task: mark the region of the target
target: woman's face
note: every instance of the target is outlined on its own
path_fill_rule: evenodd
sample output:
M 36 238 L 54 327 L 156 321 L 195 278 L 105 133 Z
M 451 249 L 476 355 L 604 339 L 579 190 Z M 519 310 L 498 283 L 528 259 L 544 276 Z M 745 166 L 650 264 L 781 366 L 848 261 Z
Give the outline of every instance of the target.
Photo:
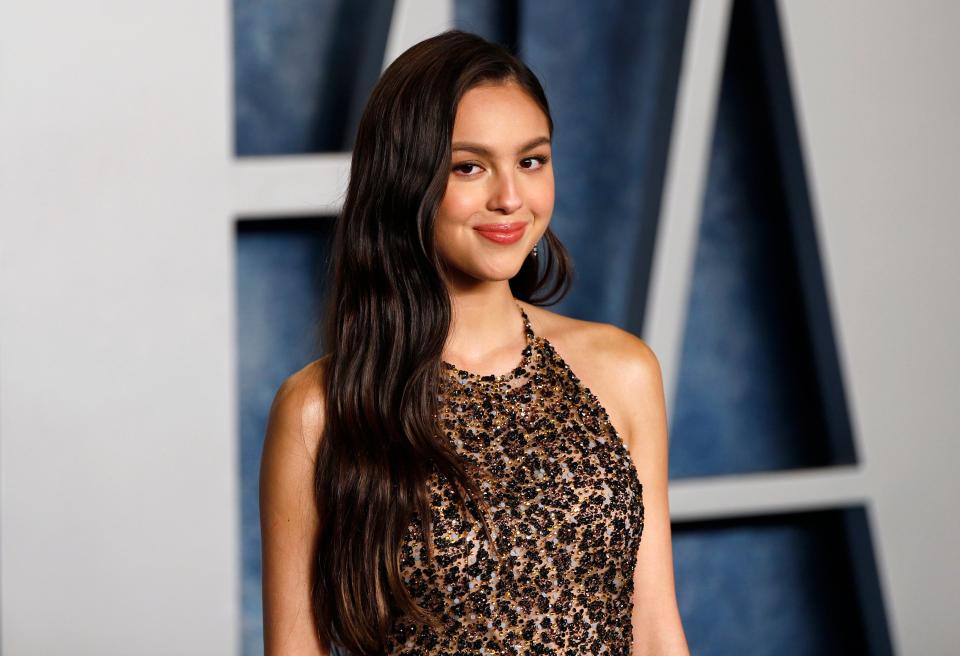
M 452 140 L 451 165 L 446 190 L 436 217 L 436 236 L 439 253 L 457 284 L 469 285 L 474 282 L 507 280 L 516 275 L 526 258 L 548 227 L 554 204 L 554 183 L 548 122 L 541 109 L 520 86 L 512 83 L 504 85 L 487 84 L 472 88 L 464 94 L 457 109 Z

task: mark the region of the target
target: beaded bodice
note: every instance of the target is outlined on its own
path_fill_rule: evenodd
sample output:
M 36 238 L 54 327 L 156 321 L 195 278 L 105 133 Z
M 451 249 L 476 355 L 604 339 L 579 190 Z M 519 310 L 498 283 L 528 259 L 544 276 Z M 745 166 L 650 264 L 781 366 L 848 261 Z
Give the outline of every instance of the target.
M 459 507 L 453 488 L 436 470 L 429 480 L 435 560 L 429 559 L 417 516 L 408 526 L 401 552 L 401 575 L 414 600 L 442 621 L 442 632 L 399 615 L 386 643 L 386 654 L 630 654 L 633 575 L 643 528 L 642 484 L 624 443 L 596 396 L 586 388 L 545 338 L 537 336 L 519 303 L 527 342 L 518 366 L 506 374 L 480 376 L 443 361 L 439 424 L 477 482 L 487 507 L 486 516 L 499 558 L 493 552 L 479 521 Z

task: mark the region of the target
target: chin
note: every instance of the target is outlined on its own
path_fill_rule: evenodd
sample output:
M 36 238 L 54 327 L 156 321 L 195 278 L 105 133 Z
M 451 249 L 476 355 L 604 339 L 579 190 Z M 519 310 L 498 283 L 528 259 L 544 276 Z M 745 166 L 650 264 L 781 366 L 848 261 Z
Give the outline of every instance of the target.
M 474 268 L 473 276 L 481 280 L 490 281 L 499 281 L 508 280 L 516 276 L 522 266 L 522 261 L 517 263 L 504 263 L 503 265 L 480 267 Z

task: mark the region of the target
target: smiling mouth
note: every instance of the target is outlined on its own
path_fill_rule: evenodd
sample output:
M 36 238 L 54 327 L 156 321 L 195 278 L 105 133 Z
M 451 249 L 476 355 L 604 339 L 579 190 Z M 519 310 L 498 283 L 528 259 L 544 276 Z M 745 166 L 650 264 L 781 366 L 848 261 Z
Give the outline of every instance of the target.
M 523 235 L 527 226 L 527 222 L 515 222 L 511 223 L 493 223 L 476 226 L 473 228 L 484 237 L 496 243 L 505 244 L 513 243 L 519 240 Z

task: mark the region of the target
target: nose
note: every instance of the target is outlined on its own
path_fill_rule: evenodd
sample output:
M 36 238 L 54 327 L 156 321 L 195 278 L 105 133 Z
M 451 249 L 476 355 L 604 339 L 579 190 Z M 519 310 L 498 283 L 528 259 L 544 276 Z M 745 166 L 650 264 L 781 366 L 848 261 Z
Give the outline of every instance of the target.
M 508 214 L 512 213 L 519 209 L 523 204 L 517 182 L 511 174 L 504 174 L 497 177 L 494 183 L 495 187 L 491 195 L 488 209 L 493 210 L 501 210 Z

